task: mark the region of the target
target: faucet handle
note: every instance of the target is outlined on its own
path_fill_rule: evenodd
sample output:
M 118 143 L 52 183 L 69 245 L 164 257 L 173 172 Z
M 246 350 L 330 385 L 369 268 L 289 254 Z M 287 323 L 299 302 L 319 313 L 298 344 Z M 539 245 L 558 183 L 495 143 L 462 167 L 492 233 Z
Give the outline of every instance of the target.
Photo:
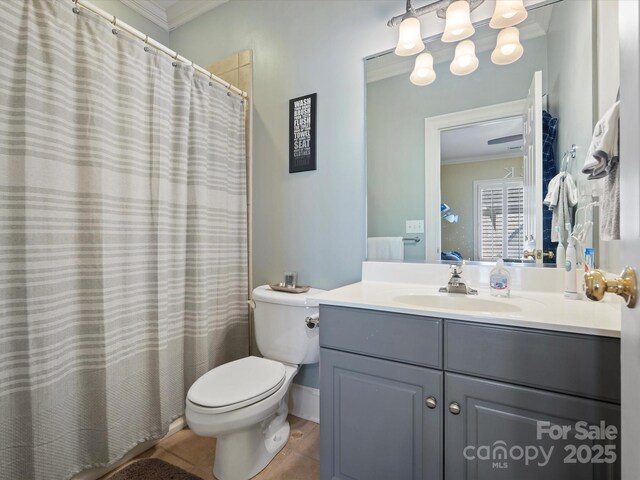
M 462 273 L 462 264 L 453 264 L 451 265 L 450 266 L 450 273 L 453 275 L 458 275 Z

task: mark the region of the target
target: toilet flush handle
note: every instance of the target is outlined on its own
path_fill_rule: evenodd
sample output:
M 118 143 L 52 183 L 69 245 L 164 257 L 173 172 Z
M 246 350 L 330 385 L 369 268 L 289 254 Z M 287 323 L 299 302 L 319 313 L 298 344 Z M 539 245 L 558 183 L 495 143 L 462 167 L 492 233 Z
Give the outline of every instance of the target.
M 306 317 L 305 320 L 306 325 L 309 329 L 313 329 L 319 327 L 319 313 L 317 313 Z

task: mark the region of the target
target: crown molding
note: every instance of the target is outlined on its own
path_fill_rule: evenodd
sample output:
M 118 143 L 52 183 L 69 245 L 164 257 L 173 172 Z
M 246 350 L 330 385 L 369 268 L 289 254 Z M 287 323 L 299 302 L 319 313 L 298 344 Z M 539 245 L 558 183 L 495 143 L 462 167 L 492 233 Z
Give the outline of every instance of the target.
M 196 18 L 206 12 L 228 2 L 228 0 L 210 0 L 206 1 L 198 0 L 180 0 L 180 1 L 168 7 L 166 12 L 168 21 L 168 30 L 170 31 L 175 29 Z
M 166 10 L 154 0 L 120 0 L 124 5 L 130 8 L 165 30 L 169 32 L 169 24 Z
M 171 31 L 207 12 L 227 2 L 229 0 L 180 0 L 166 8 L 161 3 L 156 0 L 119 0 L 125 5 L 135 11 L 163 29 L 167 31 Z

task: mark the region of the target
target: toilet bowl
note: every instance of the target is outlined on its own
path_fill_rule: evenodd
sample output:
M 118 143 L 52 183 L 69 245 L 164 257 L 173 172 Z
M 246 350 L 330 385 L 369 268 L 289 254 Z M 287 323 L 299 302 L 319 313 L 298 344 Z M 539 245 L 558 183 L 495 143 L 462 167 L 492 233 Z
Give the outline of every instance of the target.
M 299 364 L 317 362 L 319 354 L 318 327 L 309 328 L 304 320 L 318 311 L 317 304 L 311 298 L 322 290 L 312 289 L 305 294 L 299 295 L 271 291 L 267 285 L 254 289 L 253 296 L 255 306 L 254 319 L 257 345 L 265 358 L 251 356 L 222 365 L 211 370 L 194 382 L 187 395 L 185 414 L 187 423 L 195 434 L 217 438 L 213 474 L 219 480 L 247 480 L 262 471 L 284 446 L 289 438 L 288 409 L 288 393 Z

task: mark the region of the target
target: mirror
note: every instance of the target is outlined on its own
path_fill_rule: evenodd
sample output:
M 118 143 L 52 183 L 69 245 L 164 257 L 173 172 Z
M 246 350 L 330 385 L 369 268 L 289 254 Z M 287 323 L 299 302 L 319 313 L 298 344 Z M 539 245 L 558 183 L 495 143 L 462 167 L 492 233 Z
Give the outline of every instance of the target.
M 415 86 L 409 79 L 416 57 L 397 57 L 391 50 L 365 59 L 367 85 L 367 231 L 370 260 L 386 250 L 375 247 L 375 241 L 383 237 L 403 237 L 401 255 L 389 259 L 412 261 L 494 261 L 499 256 L 518 264 L 534 263 L 533 258 L 525 258 L 524 250 L 556 251 L 558 230 L 551 228 L 570 220 L 572 224 L 596 217 L 588 206 L 593 202 L 592 186 L 580 172 L 590 142 L 594 124 L 594 90 L 593 15 L 590 3 L 564 0 L 530 9 L 528 19 L 518 26 L 524 54 L 516 63 L 500 66 L 491 62 L 498 32 L 486 24 L 477 24 L 473 37 L 480 66 L 470 75 L 456 76 L 450 72 L 449 65 L 454 56 L 455 44 L 445 44 L 438 38 L 425 40 L 427 50 L 433 55 L 436 80 L 428 86 Z M 567 217 L 555 216 L 543 203 L 551 178 L 565 170 L 574 180 L 577 203 Z M 594 245 L 596 225 L 582 241 L 581 249 Z M 555 142 L 549 146 L 549 130 L 556 121 Z M 420 18 L 424 22 L 440 20 L 430 14 Z M 562 155 L 576 145 L 575 157 Z M 566 246 L 567 234 L 562 227 L 559 232 Z M 555 264 L 555 259 L 545 258 L 543 262 Z

